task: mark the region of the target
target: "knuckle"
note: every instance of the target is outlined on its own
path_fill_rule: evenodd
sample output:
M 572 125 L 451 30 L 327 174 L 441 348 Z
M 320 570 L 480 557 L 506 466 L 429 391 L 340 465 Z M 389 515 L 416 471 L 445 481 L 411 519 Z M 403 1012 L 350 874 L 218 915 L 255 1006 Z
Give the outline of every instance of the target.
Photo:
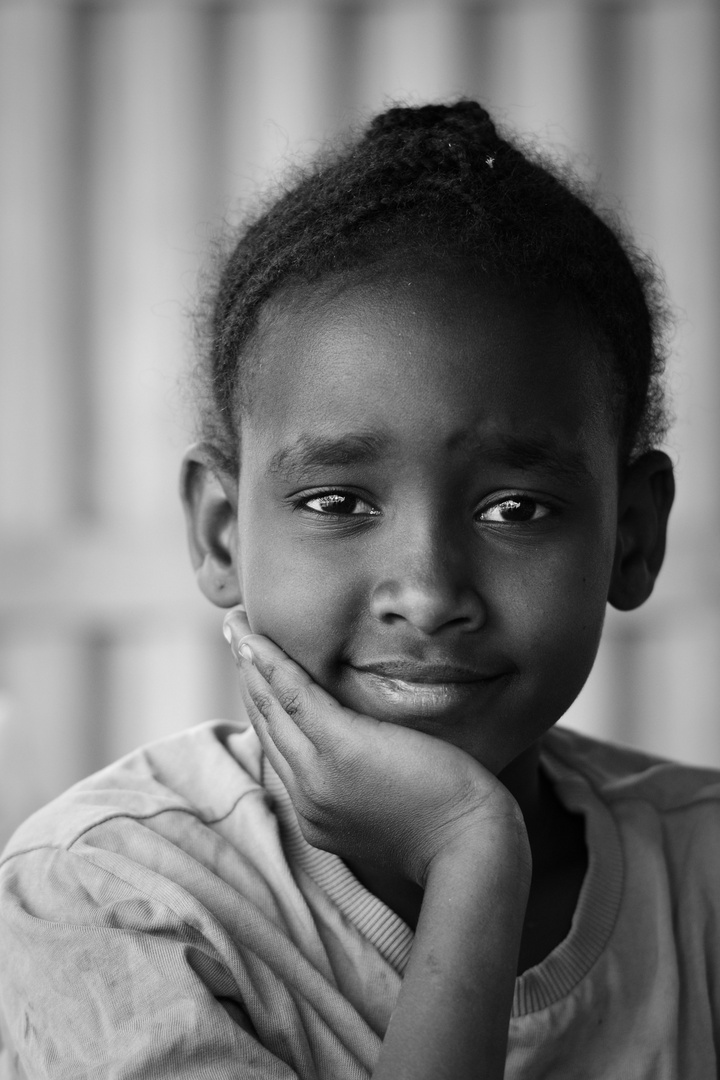
M 306 841 L 312 846 L 323 850 L 340 854 L 342 850 L 342 844 L 339 838 L 334 836 L 333 831 L 329 829 L 323 819 L 318 818 L 314 815 L 298 814 L 298 822 L 302 833 Z
M 334 785 L 325 778 L 309 770 L 303 778 L 298 777 L 301 787 L 296 805 L 298 812 L 309 825 L 316 828 L 323 829 L 332 821 L 338 805 L 337 795 L 334 789 Z
M 262 673 L 265 679 L 271 684 L 276 677 L 278 670 L 278 665 L 275 659 L 269 656 L 263 654 L 262 659 Z
M 274 703 L 272 694 L 262 687 L 259 687 L 253 690 L 252 697 L 252 701 L 259 713 L 266 718 L 270 717 Z
M 312 789 L 311 795 L 312 817 L 318 822 L 328 819 L 337 805 L 337 796 L 334 790 L 334 786 L 326 777 L 320 777 L 315 779 Z
M 292 718 L 306 711 L 308 703 L 307 695 L 302 688 L 294 687 L 285 689 L 279 696 L 279 700 L 285 712 Z

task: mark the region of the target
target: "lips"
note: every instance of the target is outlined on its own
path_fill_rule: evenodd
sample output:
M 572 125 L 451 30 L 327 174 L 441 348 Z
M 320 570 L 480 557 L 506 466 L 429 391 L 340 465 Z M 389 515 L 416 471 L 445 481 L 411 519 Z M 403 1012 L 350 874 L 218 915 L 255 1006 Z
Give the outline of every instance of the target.
M 498 670 L 490 671 L 483 671 L 445 663 L 425 663 L 409 660 L 394 660 L 352 665 L 358 670 L 387 679 L 416 684 L 429 684 L 470 683 L 481 682 L 495 678 L 504 673 Z
M 470 710 L 473 714 L 487 706 L 501 689 L 511 672 L 500 667 L 478 669 L 440 662 L 424 662 L 403 659 L 376 661 L 348 666 L 350 681 L 355 690 L 353 697 L 354 705 L 381 719 L 393 719 L 410 721 L 413 716 L 444 722 L 459 718 Z

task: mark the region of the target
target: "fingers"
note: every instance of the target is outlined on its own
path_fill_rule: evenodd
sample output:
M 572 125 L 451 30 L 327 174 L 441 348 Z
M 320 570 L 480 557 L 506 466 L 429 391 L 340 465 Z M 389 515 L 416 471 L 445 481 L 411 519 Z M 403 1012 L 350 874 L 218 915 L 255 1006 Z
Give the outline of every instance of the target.
M 242 690 L 244 702 L 250 718 L 274 767 L 282 775 L 283 763 L 275 760 L 275 753 L 280 754 L 285 761 L 297 767 L 314 749 L 310 740 L 279 701 L 258 660 L 258 650 L 252 651 L 248 642 L 259 640 L 251 637 L 240 644 L 236 654 L 236 660 L 242 675 Z
M 240 604 L 229 609 L 224 618 L 223 623 L 223 634 L 227 641 L 232 647 L 234 643 L 238 643 L 246 636 L 252 633 L 244 606 Z
M 283 752 L 296 748 L 301 737 L 318 749 L 327 725 L 327 716 L 332 713 L 335 729 L 344 710 L 335 700 L 313 681 L 307 673 L 267 639 L 258 635 L 250 635 L 240 643 L 239 652 L 248 690 L 257 708 L 265 718 L 270 732 Z
M 224 621 L 223 632 L 231 644 L 232 651 L 241 674 L 241 692 L 248 716 L 259 738 L 267 758 L 290 792 L 294 791 L 298 776 L 313 776 L 317 768 L 318 749 L 306 729 L 317 725 L 319 698 L 324 695 L 335 711 L 341 711 L 340 706 L 314 683 L 307 673 L 271 641 L 263 636 L 251 633 L 244 609 L 236 608 L 229 612 Z
M 267 686 L 262 686 L 264 680 L 251 661 L 241 653 L 236 663 L 244 676 L 241 682 L 241 695 L 249 718 L 262 746 L 265 755 L 287 788 L 291 790 L 293 778 L 293 769 L 274 739 L 278 738 L 277 725 L 274 726 L 274 737 L 271 731 L 266 714 L 270 709 L 269 696 L 271 692 Z M 287 739 L 283 740 L 280 734 L 280 742 L 284 743 L 291 760 L 304 750 L 301 746 L 296 748 L 294 756 L 292 747 Z M 250 684 L 256 679 L 262 682 L 251 691 Z M 301 733 L 297 733 L 300 739 L 305 740 Z M 290 726 L 292 722 L 287 718 L 287 722 Z M 264 709 L 258 702 L 264 704 Z
M 323 728 L 322 717 L 329 711 L 336 715 L 345 711 L 336 701 L 312 680 L 305 670 L 289 658 L 276 644 L 266 637 L 251 632 L 244 609 L 233 608 L 224 619 L 224 632 L 229 641 L 237 663 L 245 677 L 245 684 L 255 708 L 265 720 L 273 737 L 277 734 L 281 741 L 277 744 L 284 753 L 288 737 L 287 750 L 299 744 L 292 736 L 299 731 L 313 742 Z M 290 729 L 274 707 L 279 704 L 281 711 L 293 722 Z
M 308 690 L 315 685 L 306 672 L 289 658 L 276 644 L 266 637 L 252 633 L 244 607 L 239 605 L 229 610 L 223 622 L 223 633 L 230 644 L 234 656 L 239 659 L 243 646 L 252 653 L 252 660 L 267 682 L 272 688 L 283 707 L 292 718 L 303 709 L 304 699 L 303 691 Z

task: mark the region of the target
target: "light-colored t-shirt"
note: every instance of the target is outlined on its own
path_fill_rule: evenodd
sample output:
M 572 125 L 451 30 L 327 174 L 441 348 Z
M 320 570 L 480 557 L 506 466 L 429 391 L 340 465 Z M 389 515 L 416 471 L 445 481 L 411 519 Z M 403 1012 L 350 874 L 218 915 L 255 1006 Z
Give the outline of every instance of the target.
M 146 747 L 77 785 L 27 821 L 13 837 L 0 862 L 0 1077 L 231 1080 L 353 1080 L 370 1077 L 401 983 L 414 935 L 399 917 L 363 887 L 340 859 L 305 843 L 285 789 L 264 758 L 254 733 L 218 721 Z M 517 979 L 510 1027 L 507 1080 L 707 1080 L 718 1075 L 720 1022 L 720 773 L 677 766 L 556 728 L 543 738 L 541 763 L 564 805 L 584 815 L 590 862 L 569 936 L 543 961 Z

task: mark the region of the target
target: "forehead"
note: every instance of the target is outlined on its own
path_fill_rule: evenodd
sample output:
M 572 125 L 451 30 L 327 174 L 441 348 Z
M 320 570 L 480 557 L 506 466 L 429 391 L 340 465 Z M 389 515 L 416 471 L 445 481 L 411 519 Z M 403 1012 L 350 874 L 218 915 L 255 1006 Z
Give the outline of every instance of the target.
M 350 284 L 331 280 L 318 289 L 297 289 L 282 296 L 267 309 L 254 346 L 249 409 L 242 435 L 267 444 L 359 430 L 382 437 L 391 451 L 393 442 L 427 445 L 430 441 L 454 451 L 479 440 L 525 439 L 573 449 L 590 440 L 611 437 L 601 346 L 573 306 L 497 287 L 468 265 L 393 269 Z

